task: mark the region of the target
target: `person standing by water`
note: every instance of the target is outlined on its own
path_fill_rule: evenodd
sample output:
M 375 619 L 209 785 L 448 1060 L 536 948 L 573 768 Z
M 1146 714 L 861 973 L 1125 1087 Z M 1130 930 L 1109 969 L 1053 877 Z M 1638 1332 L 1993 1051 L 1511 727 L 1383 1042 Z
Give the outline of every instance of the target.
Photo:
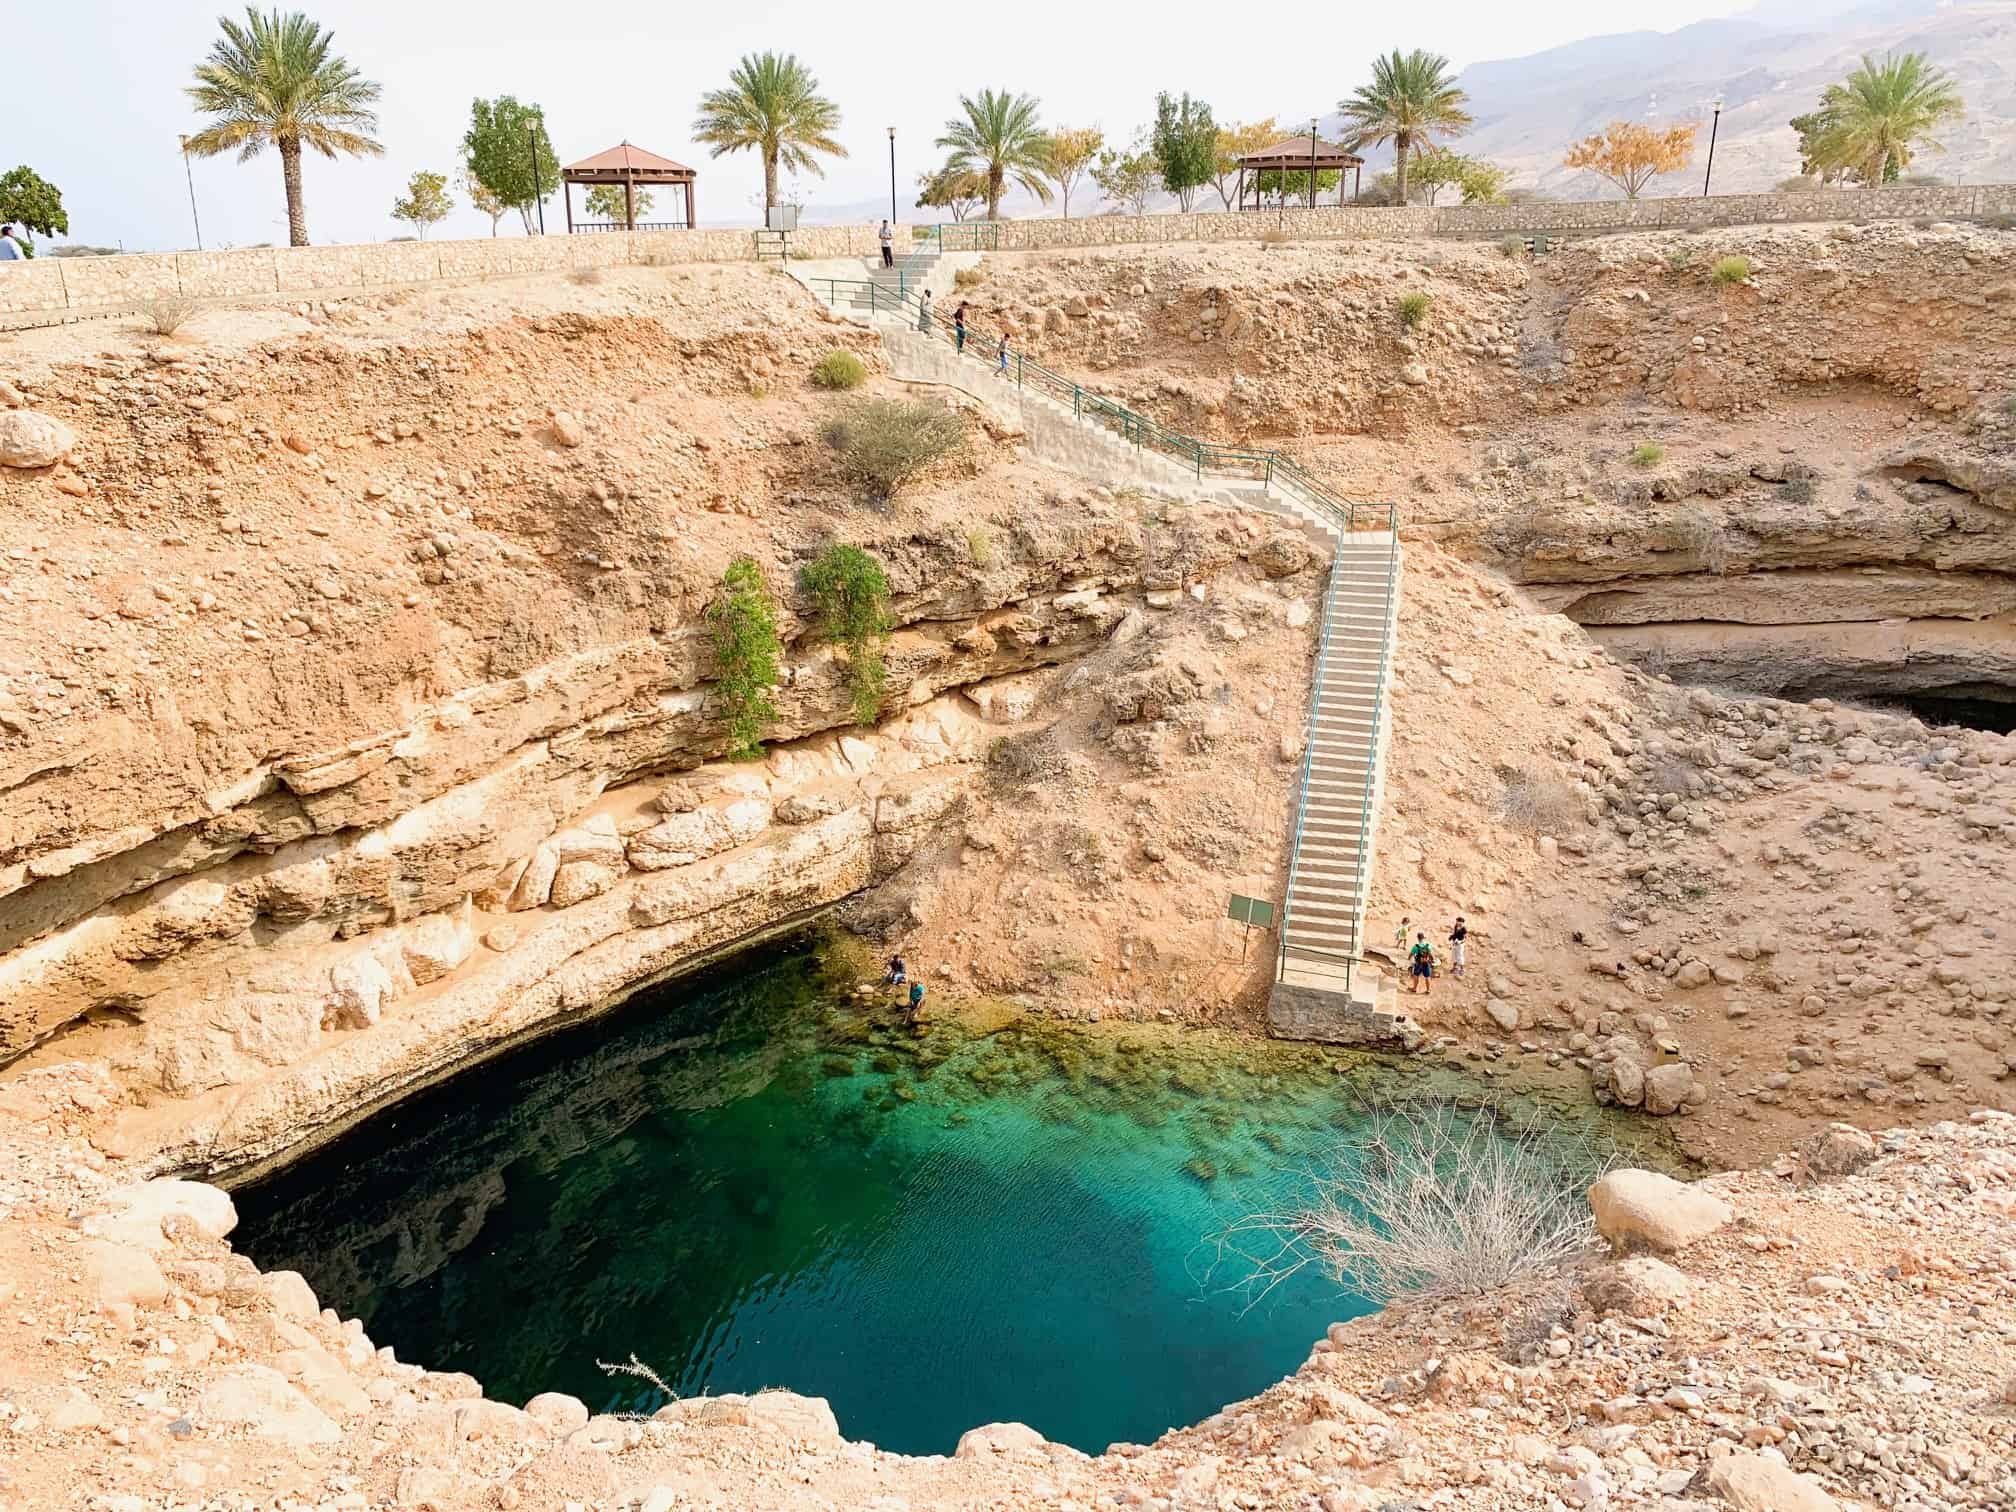
M 933 299 L 931 290 L 926 287 L 920 300 L 918 317 L 916 329 L 921 333 L 929 335 L 933 327 Z
M 898 953 L 890 958 L 885 979 L 885 985 L 904 986 L 907 981 L 907 967 L 903 957 Z
M 911 984 L 909 994 L 908 1022 L 914 1026 L 920 1019 L 926 995 L 925 985 L 921 982 Z
M 1459 915 L 1448 937 L 1452 948 L 1452 976 L 1461 979 L 1465 974 L 1468 930 L 1464 917 Z
M 966 319 L 967 305 L 963 302 L 955 309 L 954 324 L 955 352 L 962 353 L 967 334 Z
M 1433 948 L 1426 940 L 1425 933 L 1417 932 L 1416 942 L 1409 951 L 1410 963 L 1410 977 L 1409 994 L 1413 995 L 1419 990 L 1427 990 L 1432 996 L 1432 982 L 1434 966 Z

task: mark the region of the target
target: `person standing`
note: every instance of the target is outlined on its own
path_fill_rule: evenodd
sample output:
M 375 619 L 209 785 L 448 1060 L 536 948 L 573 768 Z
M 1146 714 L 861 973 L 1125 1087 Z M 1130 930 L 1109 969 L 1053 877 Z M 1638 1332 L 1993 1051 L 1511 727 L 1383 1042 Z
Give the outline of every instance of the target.
M 26 260 L 27 255 L 15 235 L 15 225 L 11 224 L 0 225 L 0 261 Z
M 894 267 L 893 246 L 893 232 L 890 222 L 885 218 L 881 223 L 878 236 L 883 267 L 890 268 Z
M 1458 915 L 1448 938 L 1452 948 L 1452 976 L 1459 979 L 1465 976 L 1468 930 L 1464 917 Z
M 1432 996 L 1432 981 L 1434 962 L 1432 946 L 1426 941 L 1425 933 L 1417 932 L 1416 942 L 1410 949 L 1410 979 L 1409 994 L 1413 995 L 1418 990 L 1427 990 Z
M 967 306 L 963 301 L 955 311 L 954 322 L 955 352 L 962 353 L 967 334 L 966 319 Z
M 1007 375 L 1010 352 L 1009 339 L 1005 331 L 999 339 L 997 350 L 997 372 L 1003 376 Z
M 927 335 L 931 334 L 933 323 L 933 299 L 931 290 L 927 287 L 923 292 L 920 303 L 916 330 Z
M 1396 951 L 1405 952 L 1407 948 L 1411 921 L 1404 915 L 1394 931 L 1394 944 Z

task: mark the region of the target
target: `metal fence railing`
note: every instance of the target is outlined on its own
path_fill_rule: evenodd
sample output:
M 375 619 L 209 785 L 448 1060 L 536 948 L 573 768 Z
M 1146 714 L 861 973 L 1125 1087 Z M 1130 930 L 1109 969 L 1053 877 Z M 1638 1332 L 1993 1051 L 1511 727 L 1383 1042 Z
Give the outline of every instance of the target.
M 895 288 L 869 280 L 814 278 L 808 284 L 833 307 L 901 317 L 917 331 L 950 341 L 961 355 L 993 367 L 999 378 L 1068 406 L 1077 421 L 1098 425 L 1130 444 L 1188 468 L 1200 480 L 1209 475 L 1278 489 L 1339 532 L 1384 531 L 1390 543 L 1382 637 L 1373 690 L 1371 744 L 1359 813 L 1360 838 L 1355 897 L 1363 899 L 1365 851 L 1372 829 L 1378 734 L 1385 708 L 1398 568 L 1397 505 L 1354 502 L 1335 494 L 1296 461 L 1276 451 L 1214 444 L 1172 430 L 1114 399 L 1093 392 L 1011 349 L 970 323 L 964 329 L 935 302 L 926 321 L 922 300 L 899 277 Z M 1311 773 L 1324 686 L 1330 667 L 1332 586 L 1326 601 L 1297 794 L 1289 880 L 1292 895 L 1308 811 Z M 1295 908 L 1291 896 L 1284 898 L 1277 953 L 1277 979 L 1286 966 L 1288 933 Z M 1364 942 L 1353 934 L 1354 955 L 1343 955 L 1347 992 L 1355 952 Z M 1330 952 L 1300 947 L 1297 955 L 1326 955 Z

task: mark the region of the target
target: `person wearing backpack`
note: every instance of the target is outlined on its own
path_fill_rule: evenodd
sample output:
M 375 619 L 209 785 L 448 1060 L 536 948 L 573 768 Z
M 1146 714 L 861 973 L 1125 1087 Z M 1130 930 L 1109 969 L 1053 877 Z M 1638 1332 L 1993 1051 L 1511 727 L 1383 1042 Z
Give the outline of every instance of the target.
M 1427 942 L 1425 934 L 1417 932 L 1416 942 L 1409 951 L 1410 965 L 1410 977 L 1409 994 L 1414 994 L 1418 990 L 1426 990 L 1432 994 L 1432 981 L 1434 969 L 1434 948 Z

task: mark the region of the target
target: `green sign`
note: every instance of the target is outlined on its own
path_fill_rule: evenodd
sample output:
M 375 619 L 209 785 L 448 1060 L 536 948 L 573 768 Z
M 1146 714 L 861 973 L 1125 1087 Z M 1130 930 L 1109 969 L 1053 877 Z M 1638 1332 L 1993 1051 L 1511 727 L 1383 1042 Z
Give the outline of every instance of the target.
M 1234 921 L 1253 927 L 1272 928 L 1274 921 L 1274 906 L 1269 902 L 1233 893 L 1230 898 L 1228 916 Z

